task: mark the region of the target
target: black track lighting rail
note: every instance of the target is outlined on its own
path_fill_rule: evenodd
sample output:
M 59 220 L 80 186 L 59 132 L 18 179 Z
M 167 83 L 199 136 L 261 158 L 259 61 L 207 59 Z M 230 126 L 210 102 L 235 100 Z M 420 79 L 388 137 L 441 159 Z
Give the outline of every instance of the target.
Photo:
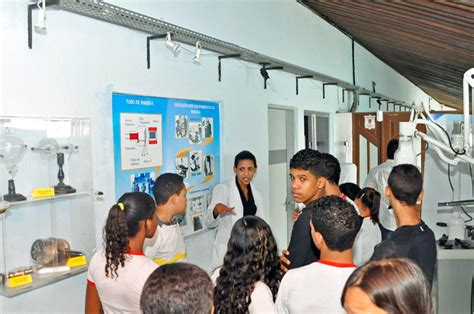
M 174 41 L 194 46 L 197 41 L 199 41 L 202 49 L 214 52 L 220 55 L 219 61 L 227 56 L 232 56 L 241 60 L 257 64 L 261 64 L 265 63 L 266 70 L 273 69 L 278 69 L 293 74 L 298 78 L 310 78 L 322 82 L 327 85 L 336 85 L 346 91 L 356 94 L 366 94 L 370 96 L 383 98 L 405 106 L 411 106 L 404 102 L 369 90 L 364 88 L 330 76 L 253 51 L 239 46 L 229 42 L 224 41 L 154 18 L 98 0 L 46 0 L 46 6 L 85 16 L 138 31 L 148 34 L 147 41 L 147 67 L 150 68 L 150 58 L 149 54 L 150 44 L 150 40 L 157 38 L 162 38 L 163 34 L 170 32 Z M 31 12 L 37 6 L 32 4 L 28 6 L 28 39 L 29 47 L 32 48 L 32 31 Z M 221 73 L 219 66 L 219 74 Z

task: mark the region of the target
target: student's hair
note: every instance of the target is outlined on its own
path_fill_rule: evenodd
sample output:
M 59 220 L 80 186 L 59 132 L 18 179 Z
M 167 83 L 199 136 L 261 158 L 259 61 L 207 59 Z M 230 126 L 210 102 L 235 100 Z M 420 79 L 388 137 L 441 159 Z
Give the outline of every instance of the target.
M 352 200 L 354 201 L 357 195 L 361 190 L 361 189 L 357 184 L 349 182 L 339 185 L 340 191 Z
M 290 164 L 289 165 L 290 169 L 299 169 L 308 171 L 316 177 L 320 177 L 319 170 L 319 159 L 322 154 L 318 151 L 313 149 L 307 148 L 301 150 L 294 154 L 290 160 Z
M 388 178 L 388 185 L 396 199 L 409 205 L 415 205 L 418 197 L 423 187 L 423 180 L 420 171 L 415 166 L 408 164 L 402 164 L 394 167 L 391 172 Z
M 361 226 L 361 221 L 354 207 L 350 203 L 338 196 L 326 196 L 309 203 L 307 206 L 311 212 L 311 221 L 315 230 L 321 234 L 326 244 L 331 251 L 337 251 L 341 252 L 346 250 L 352 248 L 356 236 Z
M 340 176 L 341 172 L 340 164 L 338 160 L 333 155 L 326 153 L 322 153 L 320 157 L 320 164 L 319 162 L 320 169 L 319 171 L 321 176 L 327 179 L 330 183 L 338 185 L 339 183 Z
M 224 258 L 224 262 L 217 280 L 214 292 L 214 303 L 216 313 L 244 313 L 248 312 L 248 307 L 251 301 L 250 297 L 255 285 L 259 281 L 264 282 L 270 289 L 275 299 L 282 276 L 276 242 L 269 226 L 264 220 L 256 216 L 245 216 L 237 221 L 233 226 L 228 244 L 228 249 Z
M 249 151 L 245 150 L 243 150 L 236 155 L 234 159 L 234 166 L 236 169 L 240 161 L 245 160 L 249 160 L 253 161 L 255 167 L 257 167 L 256 157 Z
M 164 173 L 157 178 L 154 183 L 153 190 L 153 194 L 157 205 L 161 205 L 166 204 L 169 199 L 172 195 L 179 194 L 185 187 L 183 180 L 183 177 L 177 174 L 173 173 Z
M 379 217 L 378 219 L 380 203 L 381 196 L 379 192 L 372 188 L 366 187 L 367 188 L 363 188 L 357 195 L 356 198 L 361 200 L 362 203 L 369 209 L 370 213 L 370 218 L 374 224 L 379 223 Z
M 412 313 L 423 314 L 429 314 L 433 313 L 432 303 L 430 291 L 430 287 L 422 270 L 413 262 L 404 258 L 397 259 L 388 259 L 377 261 L 372 261 L 356 269 L 348 279 L 343 290 L 341 298 L 341 303 L 344 307 L 346 293 L 349 288 L 357 287 L 364 291 L 375 305 L 389 313 L 396 314 Z
M 109 212 L 104 229 L 104 238 L 106 262 L 105 269 L 106 276 L 111 278 L 118 277 L 118 270 L 120 266 L 124 267 L 126 258 L 125 255 L 129 248 L 129 238 L 133 237 L 138 233 L 140 222 L 152 218 L 156 207 L 153 198 L 148 194 L 141 192 L 124 193 L 119 199 L 117 203 L 112 206 Z
M 387 149 L 386 154 L 387 152 L 387 158 L 390 159 L 394 159 L 395 152 L 397 151 L 399 142 L 398 139 L 391 139 L 387 145 Z
M 211 280 L 205 271 L 195 265 L 184 263 L 173 263 L 164 265 L 156 269 L 148 278 L 143 288 L 140 300 L 140 306 L 144 314 L 167 313 L 203 313 L 207 314 L 211 313 L 213 301 L 213 285 Z

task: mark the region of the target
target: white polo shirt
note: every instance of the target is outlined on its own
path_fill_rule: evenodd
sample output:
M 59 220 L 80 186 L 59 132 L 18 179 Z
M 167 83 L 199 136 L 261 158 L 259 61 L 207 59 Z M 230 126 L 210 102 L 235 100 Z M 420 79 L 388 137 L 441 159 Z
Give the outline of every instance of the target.
M 153 238 L 149 239 L 145 239 L 144 248 L 145 255 L 149 258 L 154 260 L 157 264 L 161 265 L 179 262 L 186 262 L 186 249 L 184 239 L 181 232 L 179 224 L 169 224 L 161 223 L 158 227 Z
M 351 273 L 355 270 L 356 266 L 352 264 L 343 264 L 326 261 L 320 261 L 298 268 L 289 270 L 285 275 L 281 281 L 276 301 L 277 313 L 346 313 L 340 304 L 340 299 L 344 285 Z
M 98 292 L 101 303 L 105 313 L 140 313 L 140 299 L 143 287 L 150 274 L 159 266 L 148 258 L 144 256 L 142 252 L 129 252 L 126 256 L 125 266 L 117 269 L 118 277 L 114 276 L 114 278 L 106 277 L 105 270 L 106 260 L 104 250 L 100 250 L 93 255 L 89 265 L 87 279 L 88 284 L 95 286 Z

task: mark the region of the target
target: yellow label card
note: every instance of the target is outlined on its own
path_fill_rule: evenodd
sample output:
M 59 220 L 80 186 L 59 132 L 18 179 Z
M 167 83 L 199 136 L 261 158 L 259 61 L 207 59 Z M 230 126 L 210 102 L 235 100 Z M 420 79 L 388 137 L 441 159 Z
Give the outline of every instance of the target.
M 28 275 L 23 275 L 12 277 L 8 279 L 8 285 L 11 287 L 15 287 L 32 283 L 32 278 L 31 274 L 26 274 Z
M 70 267 L 75 267 L 82 266 L 87 264 L 87 261 L 86 256 L 82 255 L 83 256 L 71 257 L 69 258 L 67 262 L 67 265 Z
M 55 195 L 55 191 L 53 187 L 50 187 L 46 188 L 38 188 L 33 190 L 32 195 L 33 198 L 37 198 L 54 196 Z

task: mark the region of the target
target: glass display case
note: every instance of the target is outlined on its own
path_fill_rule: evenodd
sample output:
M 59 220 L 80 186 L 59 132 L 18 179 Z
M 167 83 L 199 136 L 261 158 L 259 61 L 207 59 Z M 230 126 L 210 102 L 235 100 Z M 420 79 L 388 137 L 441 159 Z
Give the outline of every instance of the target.
M 55 282 L 86 271 L 88 262 L 95 247 L 95 230 L 92 191 L 91 132 L 89 119 L 0 117 L 0 191 L 3 201 L 0 202 L 0 231 L 2 237 L 0 243 L 0 295 L 11 297 Z

